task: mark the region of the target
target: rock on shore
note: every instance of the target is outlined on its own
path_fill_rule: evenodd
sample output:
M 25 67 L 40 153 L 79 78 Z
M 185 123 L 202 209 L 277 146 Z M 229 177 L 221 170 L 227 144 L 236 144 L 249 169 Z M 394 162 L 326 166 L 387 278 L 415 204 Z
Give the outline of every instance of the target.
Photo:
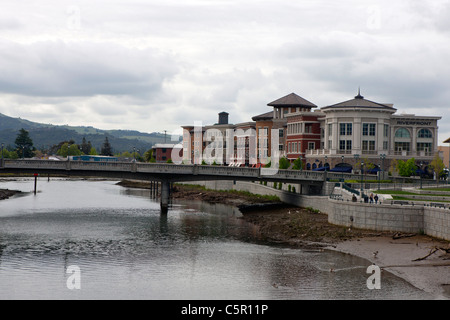
M 8 199 L 10 197 L 20 192 L 20 191 L 11 190 L 5 189 L 0 189 L 0 200 Z

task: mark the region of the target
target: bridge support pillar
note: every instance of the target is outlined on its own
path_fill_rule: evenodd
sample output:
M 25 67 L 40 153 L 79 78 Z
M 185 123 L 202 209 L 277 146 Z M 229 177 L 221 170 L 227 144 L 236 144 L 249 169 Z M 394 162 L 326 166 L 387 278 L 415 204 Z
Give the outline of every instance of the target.
M 170 193 L 170 182 L 168 181 L 162 180 L 161 183 L 161 195 L 160 199 L 161 213 L 163 214 L 167 214 L 169 205 Z

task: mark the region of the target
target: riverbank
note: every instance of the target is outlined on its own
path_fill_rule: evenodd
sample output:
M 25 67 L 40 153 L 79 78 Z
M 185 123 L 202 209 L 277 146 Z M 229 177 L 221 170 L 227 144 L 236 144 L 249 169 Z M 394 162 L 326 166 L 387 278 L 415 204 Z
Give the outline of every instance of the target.
M 0 189 L 0 200 L 8 199 L 9 198 L 17 194 L 18 193 L 20 193 L 20 191 L 11 190 L 5 189 Z
M 444 250 L 450 250 L 450 242 L 436 239 L 428 236 L 416 234 L 405 234 L 390 232 L 379 232 L 338 226 L 328 223 L 328 216 L 315 210 L 290 206 L 268 198 L 241 192 L 208 190 L 202 187 L 186 185 L 176 185 L 171 196 L 177 199 L 191 199 L 200 200 L 212 203 L 222 203 L 239 207 L 243 213 L 243 219 L 257 226 L 262 237 L 269 241 L 297 247 L 313 247 L 325 250 L 334 250 L 363 258 L 385 270 L 399 276 L 418 288 L 433 295 L 437 299 L 450 299 L 450 254 Z M 147 188 L 147 183 L 122 182 L 121 185 L 130 187 Z

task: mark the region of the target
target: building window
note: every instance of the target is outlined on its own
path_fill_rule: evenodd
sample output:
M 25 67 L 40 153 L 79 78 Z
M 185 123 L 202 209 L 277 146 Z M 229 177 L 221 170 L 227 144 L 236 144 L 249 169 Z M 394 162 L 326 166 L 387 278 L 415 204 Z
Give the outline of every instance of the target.
M 279 151 L 283 151 L 283 144 L 279 144 Z
M 282 138 L 284 137 L 284 129 L 279 129 L 279 137 Z
M 340 145 L 339 147 L 340 151 L 351 150 L 352 148 L 352 140 L 340 140 Z
M 312 133 L 312 124 L 306 124 L 305 127 L 305 133 Z
M 375 151 L 375 141 L 369 141 L 365 140 L 363 141 L 362 142 L 362 150 L 365 151 Z
M 340 135 L 347 135 L 351 136 L 352 134 L 352 123 L 340 123 Z
M 388 141 L 383 141 L 383 150 L 388 150 Z
M 332 149 L 332 140 L 328 140 L 328 149 Z
M 308 145 L 308 149 L 310 150 L 314 150 L 315 148 L 315 142 L 309 142 Z
M 384 124 L 384 129 L 383 131 L 384 137 L 389 137 L 389 126 L 388 124 Z
M 328 136 L 332 136 L 332 124 L 328 124 Z
M 298 151 L 300 154 L 301 150 L 301 142 L 298 142 Z
M 409 153 L 410 149 L 410 143 L 408 142 L 395 142 L 395 151 L 408 151 Z
M 340 140 L 340 144 L 339 149 L 341 150 L 345 150 L 346 146 L 346 141 L 344 140 Z
M 363 126 L 363 136 L 375 136 L 376 132 L 376 124 L 372 123 L 364 123 Z
M 417 143 L 417 151 L 421 151 L 430 152 L 432 151 L 432 143 Z
M 418 138 L 432 138 L 432 134 L 430 130 L 426 129 L 421 129 L 418 133 Z
M 346 135 L 346 125 L 345 123 L 341 123 L 340 126 L 340 135 Z
M 410 138 L 411 136 L 410 137 L 410 132 L 405 128 L 399 128 L 395 133 L 395 137 L 398 138 Z

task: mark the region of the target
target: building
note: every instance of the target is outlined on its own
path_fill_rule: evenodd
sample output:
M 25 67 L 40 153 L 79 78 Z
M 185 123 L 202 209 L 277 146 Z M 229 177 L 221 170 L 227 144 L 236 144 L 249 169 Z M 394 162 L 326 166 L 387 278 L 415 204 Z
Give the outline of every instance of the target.
M 305 154 L 307 168 L 313 169 L 313 165 L 320 162 L 329 164 L 330 168 L 341 167 L 356 169 L 362 161 L 387 169 L 394 160 L 406 160 L 414 157 L 418 162 L 422 161 L 426 165 L 430 163 L 438 150 L 438 121 L 442 117 L 434 116 L 417 116 L 413 114 L 396 114 L 397 109 L 391 104 L 374 102 L 366 99 L 358 92 L 357 96 L 353 99 L 321 108 L 320 112 L 325 116 L 320 117 L 321 137 L 321 149 L 309 150 Z
M 153 153 L 153 157 L 154 157 L 157 163 L 166 163 L 170 160 L 171 161 L 176 159 L 173 159 L 173 155 L 177 152 L 180 154 L 176 154 L 176 157 L 180 157 L 181 160 L 182 156 L 182 152 L 183 150 L 179 147 L 177 147 L 177 144 L 156 144 L 152 146 Z
M 292 93 L 267 104 L 274 110 L 251 118 L 255 121 L 258 138 L 259 151 L 258 158 L 271 157 L 272 143 L 272 129 L 278 129 L 278 141 L 279 145 L 274 147 L 278 149 L 280 157 L 286 157 L 291 160 L 294 160 L 304 153 L 305 148 L 312 147 L 310 142 L 314 143 L 314 149 L 317 143 L 317 148 L 319 147 L 320 139 L 320 125 L 317 119 L 317 115 L 310 110 L 316 107 L 316 105 L 294 93 Z
M 238 165 L 250 165 L 256 156 L 256 144 L 251 143 L 256 140 L 255 122 L 247 122 L 236 124 L 229 123 L 228 112 L 221 112 L 218 116 L 218 123 L 212 125 L 202 126 L 182 126 L 183 130 L 183 160 L 185 163 L 200 164 L 205 163 L 209 164 Z
M 439 116 L 419 116 L 412 114 L 398 114 L 392 103 L 375 102 L 364 98 L 358 89 L 358 93 L 353 99 L 320 108 L 316 105 L 294 93 L 289 94 L 267 104 L 272 110 L 253 117 L 253 121 L 234 125 L 228 122 L 228 113 L 220 112 L 218 124 L 206 126 L 183 126 L 183 150 L 184 160 L 189 163 L 201 163 L 203 154 L 207 151 L 222 147 L 223 151 L 223 164 L 238 163 L 242 165 L 265 163 L 272 155 L 272 150 L 277 150 L 280 157 L 285 157 L 292 162 L 300 157 L 306 170 L 325 170 L 353 172 L 360 171 L 363 162 L 366 169 L 369 164 L 377 171 L 386 170 L 397 160 L 407 160 L 414 157 L 417 164 L 422 163 L 426 167 L 437 153 L 443 157 L 438 148 L 438 124 Z M 273 137 L 273 130 L 276 130 L 277 137 Z M 278 146 L 271 146 L 276 142 Z M 234 147 L 229 146 L 233 143 Z

